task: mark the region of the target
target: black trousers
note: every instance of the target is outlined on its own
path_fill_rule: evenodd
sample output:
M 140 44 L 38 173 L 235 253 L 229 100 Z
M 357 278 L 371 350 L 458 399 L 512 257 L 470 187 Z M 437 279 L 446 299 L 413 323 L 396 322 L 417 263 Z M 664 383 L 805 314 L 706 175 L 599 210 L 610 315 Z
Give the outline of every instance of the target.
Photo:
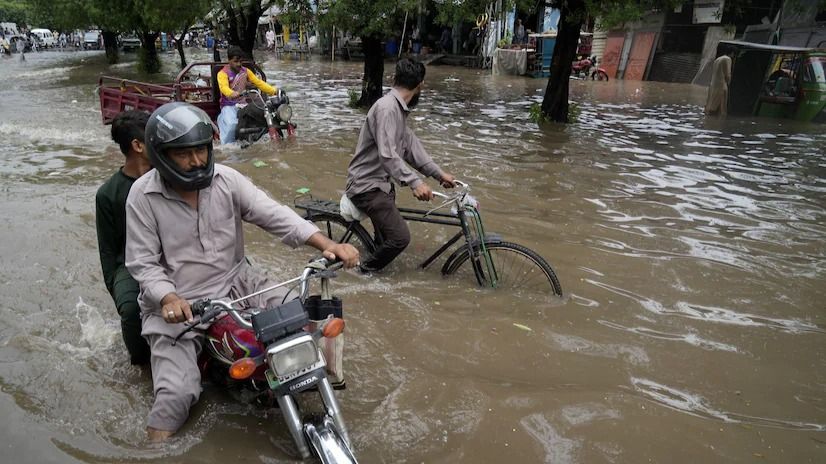
M 375 232 L 375 237 L 378 247 L 374 254 L 362 262 L 362 268 L 369 271 L 377 271 L 382 269 L 394 260 L 410 243 L 410 232 L 395 203 L 395 188 L 389 194 L 377 189 L 355 195 L 350 198 L 354 205 L 371 219 Z

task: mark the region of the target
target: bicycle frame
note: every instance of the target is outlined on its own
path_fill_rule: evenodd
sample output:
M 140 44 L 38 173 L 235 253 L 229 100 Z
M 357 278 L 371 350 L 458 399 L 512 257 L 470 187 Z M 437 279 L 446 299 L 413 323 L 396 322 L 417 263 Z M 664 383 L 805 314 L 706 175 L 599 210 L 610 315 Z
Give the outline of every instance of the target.
M 489 285 L 494 288 L 498 280 L 498 275 L 492 259 L 485 246 L 485 235 L 481 217 L 475 206 L 462 203 L 468 192 L 468 185 L 460 183 L 466 190 L 458 195 L 449 196 L 435 191 L 434 194 L 448 200 L 434 209 L 428 210 L 412 208 L 399 208 L 402 217 L 407 221 L 435 224 L 458 227 L 460 230 L 422 262 L 417 267 L 425 269 L 441 256 L 452 246 L 464 237 L 465 243 L 448 258 L 447 265 L 457 256 L 459 251 L 466 249 L 471 259 L 475 276 L 479 285 Z M 354 228 L 359 221 L 350 223 L 340 241 L 345 244 L 352 238 Z M 452 204 L 456 205 L 456 213 L 446 213 L 435 211 Z M 484 261 L 484 265 L 487 269 L 487 279 L 481 265 L 478 260 L 480 253 Z

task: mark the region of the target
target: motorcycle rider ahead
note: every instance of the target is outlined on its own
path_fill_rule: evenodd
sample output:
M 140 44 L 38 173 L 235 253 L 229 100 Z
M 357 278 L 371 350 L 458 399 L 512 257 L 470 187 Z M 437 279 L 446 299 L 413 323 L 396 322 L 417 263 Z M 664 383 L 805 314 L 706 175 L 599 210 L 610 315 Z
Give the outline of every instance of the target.
M 227 51 L 229 64 L 219 71 L 217 75 L 218 86 L 221 94 L 220 103 L 221 111 L 217 119 L 222 144 L 233 143 L 236 139 L 235 134 L 238 123 L 238 105 L 241 101 L 241 93 L 245 91 L 248 82 L 252 84 L 262 92 L 272 96 L 277 92 L 277 88 L 270 85 L 260 79 L 250 70 L 241 65 L 244 53 L 240 47 L 230 46 Z

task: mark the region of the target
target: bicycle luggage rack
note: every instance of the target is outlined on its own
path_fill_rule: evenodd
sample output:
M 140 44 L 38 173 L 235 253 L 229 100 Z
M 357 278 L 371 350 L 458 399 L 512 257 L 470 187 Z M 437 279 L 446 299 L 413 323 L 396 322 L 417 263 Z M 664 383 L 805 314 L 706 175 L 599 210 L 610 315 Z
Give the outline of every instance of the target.
M 297 208 L 306 210 L 310 212 L 323 213 L 327 213 L 336 215 L 340 215 L 340 208 L 338 202 L 330 200 L 323 200 L 310 197 L 305 197 L 301 198 L 297 198 L 294 203 L 295 207 Z

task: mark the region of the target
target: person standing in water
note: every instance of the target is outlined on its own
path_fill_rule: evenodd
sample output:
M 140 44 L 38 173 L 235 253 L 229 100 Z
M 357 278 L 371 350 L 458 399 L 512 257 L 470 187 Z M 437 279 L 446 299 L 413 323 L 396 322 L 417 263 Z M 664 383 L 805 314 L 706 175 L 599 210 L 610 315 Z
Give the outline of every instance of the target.
M 714 61 L 712 71 L 712 76 L 705 108 L 705 114 L 710 115 L 718 115 L 721 117 L 727 117 L 727 106 L 729 86 L 731 79 L 733 51 L 728 51 Z

